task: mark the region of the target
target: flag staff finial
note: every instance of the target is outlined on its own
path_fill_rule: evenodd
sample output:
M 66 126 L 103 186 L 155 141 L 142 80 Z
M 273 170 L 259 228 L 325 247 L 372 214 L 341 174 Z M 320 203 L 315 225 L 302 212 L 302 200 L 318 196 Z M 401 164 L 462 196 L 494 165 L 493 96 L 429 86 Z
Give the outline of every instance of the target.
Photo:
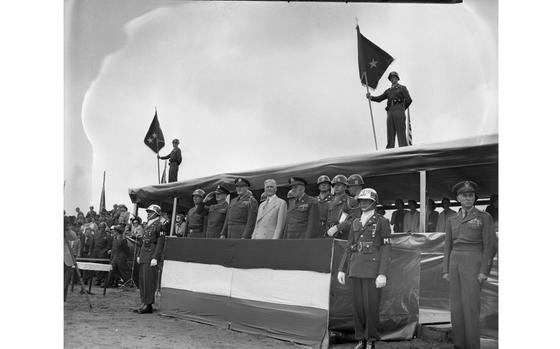
M 357 28 L 359 28 L 358 17 L 355 17 L 356 25 Z
M 157 112 L 157 104 L 155 107 L 155 112 Z

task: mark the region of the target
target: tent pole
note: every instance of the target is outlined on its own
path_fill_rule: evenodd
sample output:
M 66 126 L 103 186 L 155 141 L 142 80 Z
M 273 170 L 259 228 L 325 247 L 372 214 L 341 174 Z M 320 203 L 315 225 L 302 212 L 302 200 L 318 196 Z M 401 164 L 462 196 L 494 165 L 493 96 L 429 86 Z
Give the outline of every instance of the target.
M 422 234 L 426 231 L 426 208 L 427 210 L 426 201 L 426 172 L 425 170 L 421 170 L 420 172 L 419 170 L 420 176 L 420 222 L 419 229 Z
M 176 215 L 178 199 L 177 197 L 174 197 L 173 203 L 173 207 L 171 221 L 171 227 L 170 236 L 174 236 L 175 234 L 175 229 Z

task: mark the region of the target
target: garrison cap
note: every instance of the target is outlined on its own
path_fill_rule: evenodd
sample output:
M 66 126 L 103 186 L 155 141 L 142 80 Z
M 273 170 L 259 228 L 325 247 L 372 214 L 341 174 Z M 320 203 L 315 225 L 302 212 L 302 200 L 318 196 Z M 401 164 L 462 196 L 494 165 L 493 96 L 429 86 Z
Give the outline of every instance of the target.
M 215 192 L 218 193 L 222 193 L 227 195 L 231 192 L 222 185 L 217 185 Z
M 320 175 L 322 176 L 318 177 L 317 182 L 318 185 L 322 183 L 325 183 L 326 182 L 330 184 L 331 180 L 327 175 Z
M 393 71 L 389 73 L 388 78 L 390 80 L 392 76 L 396 76 L 398 80 L 399 79 L 400 80 L 399 74 L 395 71 Z
M 250 187 L 250 182 L 246 179 L 241 177 L 239 177 L 234 180 L 235 186 L 246 186 Z
M 462 193 L 476 193 L 478 190 L 478 186 L 475 182 L 471 181 L 463 181 L 454 185 L 452 189 L 454 196 L 456 196 Z
M 289 180 L 289 186 L 291 187 L 297 185 L 302 185 L 306 186 L 307 185 L 307 181 L 304 179 L 300 177 L 291 177 Z

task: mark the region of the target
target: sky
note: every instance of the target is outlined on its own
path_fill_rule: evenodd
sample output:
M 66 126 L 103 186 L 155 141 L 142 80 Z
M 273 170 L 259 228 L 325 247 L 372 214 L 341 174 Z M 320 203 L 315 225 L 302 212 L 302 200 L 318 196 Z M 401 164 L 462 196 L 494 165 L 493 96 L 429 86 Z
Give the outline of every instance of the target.
M 179 180 L 339 156 L 361 154 L 375 151 L 365 87 L 360 84 L 357 61 L 356 17 L 362 34 L 396 58 L 372 94 L 380 94 L 388 87 L 387 72 L 397 70 L 412 96 L 411 114 L 414 144 L 424 144 L 498 132 L 498 64 L 497 1 L 477 0 L 455 5 L 368 4 L 225 2 L 66 0 L 65 5 L 65 57 L 64 146 L 65 210 L 72 212 L 77 205 L 85 211 L 90 204 L 98 208 L 102 179 L 105 170 L 107 206 L 117 203 L 131 204 L 127 189 L 157 183 L 156 155 L 142 143 L 157 106 L 159 120 L 167 143 L 161 154 L 171 151 L 171 139 L 180 138 L 183 160 L 179 173 Z M 379 150 L 386 146 L 385 103 L 373 103 L 373 111 Z

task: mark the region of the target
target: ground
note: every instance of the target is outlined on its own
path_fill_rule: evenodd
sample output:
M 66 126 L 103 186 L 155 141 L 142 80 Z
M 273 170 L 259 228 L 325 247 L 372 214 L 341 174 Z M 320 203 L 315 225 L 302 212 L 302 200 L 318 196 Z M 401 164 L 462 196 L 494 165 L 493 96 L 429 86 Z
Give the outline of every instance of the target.
M 107 289 L 107 296 L 102 296 L 103 289 L 98 287 L 91 288 L 94 295 L 89 295 L 94 309 L 89 309 L 86 296 L 79 293 L 80 288 L 76 287 L 73 292 L 68 291 L 68 298 L 64 305 L 64 342 L 66 348 L 139 348 L 143 349 L 192 348 L 205 348 L 209 349 L 228 348 L 250 349 L 267 348 L 287 348 L 294 349 L 305 348 L 305 346 L 261 336 L 242 333 L 200 323 L 162 316 L 157 313 L 140 315 L 132 312 L 139 304 L 139 291 L 134 289 Z M 431 342 L 418 339 L 410 341 L 388 342 L 380 342 L 375 347 L 382 349 L 452 349 L 452 344 Z M 331 344 L 330 348 L 343 349 L 353 348 L 356 343 Z M 483 343 L 483 349 L 497 348 L 496 343 Z

